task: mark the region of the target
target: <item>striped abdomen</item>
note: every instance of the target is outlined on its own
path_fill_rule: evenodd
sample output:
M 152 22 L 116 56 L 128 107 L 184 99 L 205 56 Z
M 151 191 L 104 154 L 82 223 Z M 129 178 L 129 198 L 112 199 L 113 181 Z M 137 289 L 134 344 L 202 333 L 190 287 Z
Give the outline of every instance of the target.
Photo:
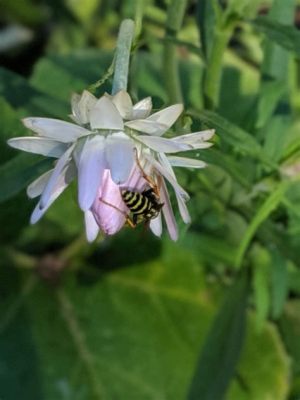
M 127 190 L 122 190 L 121 193 L 124 202 L 132 214 L 134 223 L 138 223 L 143 221 L 147 221 L 157 216 L 161 209 L 162 205 L 158 200 L 154 194 L 152 189 L 149 189 L 141 193 Z

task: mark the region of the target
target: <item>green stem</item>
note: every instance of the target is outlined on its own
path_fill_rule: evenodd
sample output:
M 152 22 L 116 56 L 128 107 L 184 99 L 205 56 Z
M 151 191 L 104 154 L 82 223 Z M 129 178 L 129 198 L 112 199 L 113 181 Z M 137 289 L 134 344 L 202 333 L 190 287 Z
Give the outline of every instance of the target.
M 174 0 L 169 4 L 166 26 L 166 31 L 165 38 L 169 40 L 165 40 L 164 50 L 163 67 L 165 83 L 170 103 L 182 103 L 183 99 L 180 81 L 178 59 L 177 55 L 176 46 L 172 41 L 172 39 L 176 39 L 178 31 L 179 31 L 182 25 L 183 19 L 185 12 L 187 0 Z
M 128 74 L 129 68 L 130 54 L 132 42 L 133 40 L 135 27 L 134 22 L 130 19 L 125 19 L 121 24 L 118 36 L 116 52 L 115 67 L 112 89 L 112 93 L 113 95 L 122 90 L 127 90 Z
M 231 26 L 224 30 L 216 29 L 213 42 L 212 47 L 210 54 L 203 77 L 204 81 L 203 85 L 204 87 L 204 103 L 206 109 L 214 109 L 218 107 L 222 72 L 222 66 L 223 56 L 227 46 L 232 33 L 233 27 Z

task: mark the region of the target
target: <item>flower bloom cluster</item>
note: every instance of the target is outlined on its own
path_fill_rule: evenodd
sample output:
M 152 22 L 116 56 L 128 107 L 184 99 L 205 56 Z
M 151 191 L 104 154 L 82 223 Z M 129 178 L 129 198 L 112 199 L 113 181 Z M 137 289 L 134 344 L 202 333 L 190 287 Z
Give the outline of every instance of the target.
M 105 234 L 112 235 L 119 231 L 125 223 L 129 211 L 121 196 L 121 189 L 125 188 L 134 191 L 143 192 L 150 185 L 144 175 L 148 175 L 158 188 L 160 200 L 163 204 L 162 213 L 150 221 L 150 228 L 155 235 L 162 236 L 162 214 L 165 220 L 170 237 L 175 241 L 178 236 L 178 230 L 166 185 L 166 181 L 171 185 L 175 193 L 181 217 L 185 223 L 190 223 L 190 218 L 186 203 L 190 197 L 177 181 L 173 167 L 203 168 L 206 163 L 196 159 L 174 156 L 177 152 L 208 148 L 212 145 L 208 141 L 215 132 L 210 130 L 185 134 L 171 138 L 162 138 L 163 134 L 168 131 L 184 110 L 181 104 L 173 105 L 151 115 L 152 103 L 150 96 L 133 105 L 128 92 L 122 91 L 113 96 L 106 94 L 98 99 L 86 90 L 80 95 L 74 94 L 72 98 L 72 123 L 50 118 L 30 117 L 23 120 L 24 125 L 35 133 L 35 136 L 14 138 L 7 141 L 11 147 L 57 159 L 54 168 L 46 172 L 28 186 L 27 193 L 30 198 L 41 196 L 31 216 L 31 223 L 36 223 L 75 177 L 78 177 L 78 203 L 84 213 L 87 240 L 93 241 L 101 230 Z

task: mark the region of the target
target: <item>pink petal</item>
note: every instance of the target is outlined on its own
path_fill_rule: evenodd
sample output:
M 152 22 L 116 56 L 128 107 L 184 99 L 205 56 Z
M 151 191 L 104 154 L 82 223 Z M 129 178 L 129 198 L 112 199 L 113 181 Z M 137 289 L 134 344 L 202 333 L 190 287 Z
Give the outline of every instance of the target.
M 92 211 L 96 221 L 98 225 L 103 232 L 108 235 L 112 235 L 119 231 L 123 226 L 126 220 L 125 214 L 127 216 L 128 211 L 126 206 L 122 199 L 119 186 L 111 179 L 110 171 L 106 169 L 103 174 L 102 183 L 98 190 L 97 195 L 92 207 Z M 105 203 L 102 201 L 104 199 Z

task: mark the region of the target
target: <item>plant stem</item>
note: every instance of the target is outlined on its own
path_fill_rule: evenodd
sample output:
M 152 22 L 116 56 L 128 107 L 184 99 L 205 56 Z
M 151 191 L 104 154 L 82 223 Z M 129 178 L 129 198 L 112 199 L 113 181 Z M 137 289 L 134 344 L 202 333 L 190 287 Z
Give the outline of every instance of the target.
M 176 44 L 172 43 L 172 39 L 176 39 L 178 31 L 179 31 L 182 25 L 184 15 L 186 7 L 187 0 L 172 0 L 169 6 L 168 11 L 166 26 L 166 31 L 165 38 L 167 39 L 164 46 L 163 69 L 164 76 L 166 88 L 168 95 L 170 103 L 182 103 L 183 99 L 180 81 L 178 59 L 176 49 Z
M 222 62 L 224 53 L 232 33 L 233 27 L 234 26 L 230 26 L 225 29 L 216 29 L 214 36 L 214 40 L 212 46 L 210 54 L 206 67 L 203 78 L 204 80 L 203 84 L 204 88 L 204 103 L 206 109 L 214 109 L 218 107 L 220 90 L 221 79 L 222 75 Z
M 125 19 L 121 24 L 118 36 L 116 52 L 115 61 L 115 69 L 112 88 L 112 95 L 116 94 L 119 90 L 127 90 L 128 75 L 129 67 L 130 55 L 131 47 L 134 35 L 135 26 L 133 21 L 130 19 Z

